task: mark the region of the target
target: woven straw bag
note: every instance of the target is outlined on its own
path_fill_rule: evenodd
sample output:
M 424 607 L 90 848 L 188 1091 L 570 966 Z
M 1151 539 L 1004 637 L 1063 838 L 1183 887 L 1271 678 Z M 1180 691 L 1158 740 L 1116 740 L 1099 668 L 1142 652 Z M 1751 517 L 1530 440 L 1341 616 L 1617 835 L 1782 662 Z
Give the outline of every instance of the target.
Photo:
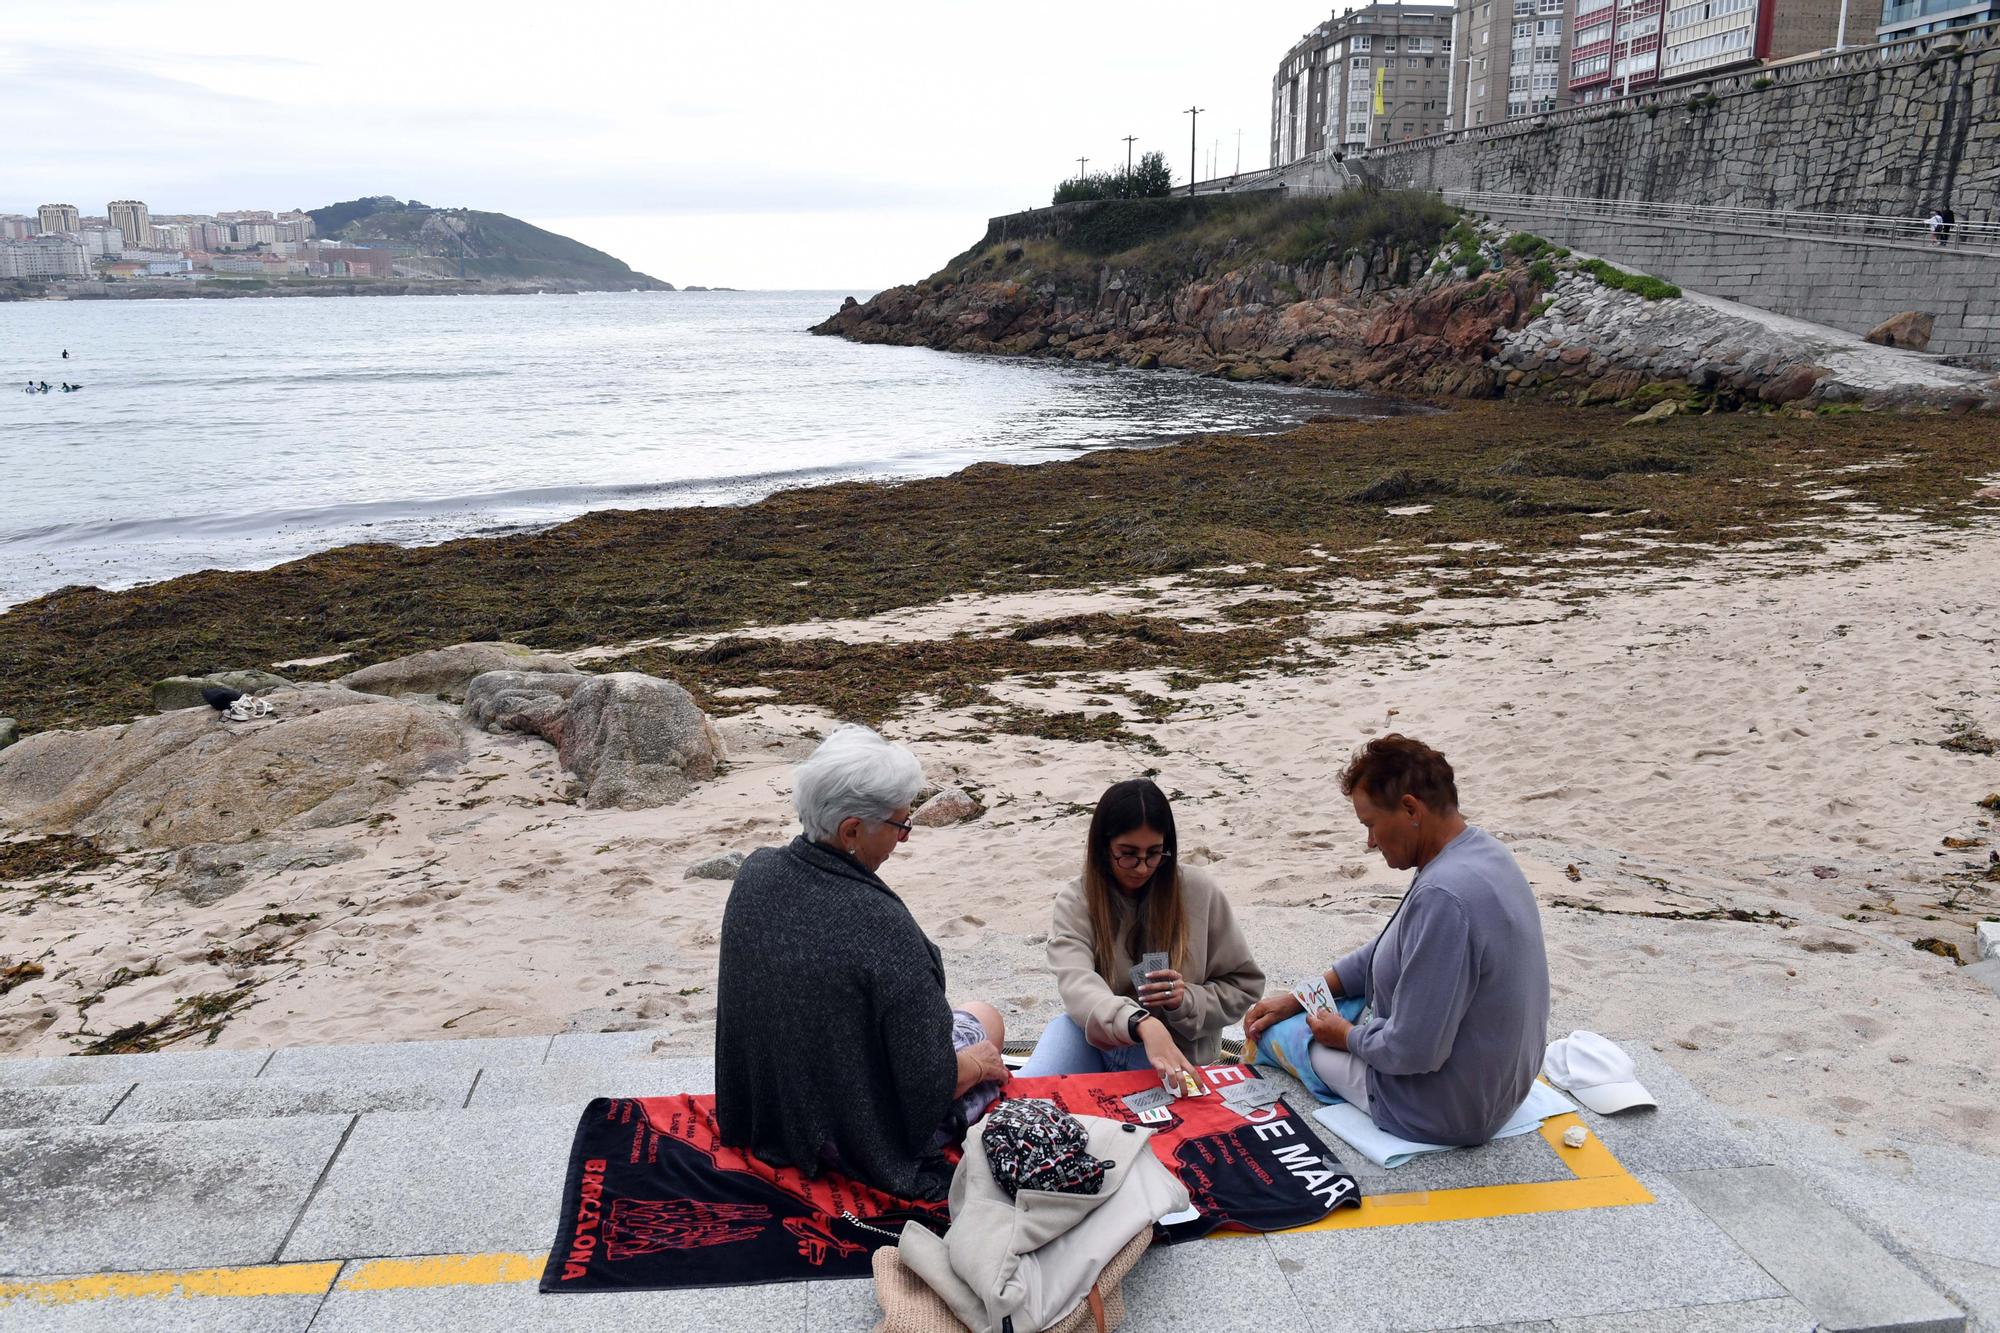
M 876 1249 L 872 1258 L 876 1295 L 884 1316 L 873 1333 L 970 1333 L 958 1320 L 945 1301 L 917 1276 L 902 1265 L 895 1245 Z M 1122 1325 L 1126 1313 L 1120 1283 L 1152 1242 L 1151 1226 L 1137 1233 L 1104 1267 L 1085 1301 L 1046 1333 L 1112 1333 Z

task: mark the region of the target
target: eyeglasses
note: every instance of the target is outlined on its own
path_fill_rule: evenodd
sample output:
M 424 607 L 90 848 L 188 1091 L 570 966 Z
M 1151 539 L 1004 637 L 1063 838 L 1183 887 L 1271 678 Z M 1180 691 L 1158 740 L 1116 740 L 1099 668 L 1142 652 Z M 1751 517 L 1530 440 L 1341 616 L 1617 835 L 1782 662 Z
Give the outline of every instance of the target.
M 1135 869 L 1142 866 L 1150 868 L 1172 858 L 1172 854 L 1161 848 L 1148 853 L 1111 853 L 1111 859 L 1114 865 L 1122 869 Z
M 898 841 L 903 841 L 909 838 L 913 830 L 913 825 L 909 823 L 896 821 L 885 817 L 875 821 L 898 830 Z

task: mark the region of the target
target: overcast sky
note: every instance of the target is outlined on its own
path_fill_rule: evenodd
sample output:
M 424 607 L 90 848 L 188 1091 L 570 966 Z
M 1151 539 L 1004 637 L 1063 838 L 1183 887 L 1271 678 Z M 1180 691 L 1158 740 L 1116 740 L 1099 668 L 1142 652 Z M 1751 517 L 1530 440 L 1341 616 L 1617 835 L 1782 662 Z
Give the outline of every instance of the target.
M 0 42 L 0 124 L 7 128 L 0 212 L 60 201 L 100 215 L 111 198 L 142 198 L 157 213 L 308 207 L 374 193 L 505 212 L 573 236 L 674 284 L 874 289 L 927 274 L 979 236 L 987 216 L 1041 203 L 1084 154 L 1092 170 L 1124 163 L 1125 134 L 1167 153 L 1178 183 L 1189 171 L 1188 105 L 1199 105 L 1202 175 L 1214 150 L 1224 171 L 1254 168 L 1267 163 L 1269 82 L 1286 48 L 1330 10 L 1266 0 L 1233 7 L 1159 0 L 1148 5 L 1020 0 L 1005 5 L 867 0 L 856 3 L 515 3 L 221 7 L 167 0 L 12 3 Z

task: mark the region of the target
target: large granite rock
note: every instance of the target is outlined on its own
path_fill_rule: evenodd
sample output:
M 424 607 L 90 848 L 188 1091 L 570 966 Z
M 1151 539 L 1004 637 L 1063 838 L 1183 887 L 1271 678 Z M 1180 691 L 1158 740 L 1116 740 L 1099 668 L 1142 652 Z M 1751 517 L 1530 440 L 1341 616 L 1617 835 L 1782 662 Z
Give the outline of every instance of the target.
M 270 694 L 272 716 L 248 724 L 230 724 L 208 709 L 184 709 L 117 726 L 37 733 L 0 753 L 0 829 L 39 832 L 76 831 L 109 848 L 174 848 L 246 841 L 279 828 L 327 827 L 360 819 L 422 774 L 455 764 L 464 758 L 462 733 L 456 723 L 435 711 L 327 685 L 285 687 Z
M 151 688 L 151 700 L 154 710 L 162 713 L 206 704 L 201 692 L 205 687 L 222 687 L 243 694 L 261 694 L 291 683 L 286 677 L 260 669 L 239 669 L 214 672 L 202 675 L 185 675 L 169 677 L 156 682 Z
M 680 800 L 697 781 L 714 778 L 725 752 L 721 739 L 691 695 L 675 683 L 632 671 L 588 677 L 570 696 L 558 746 L 560 761 L 582 787 L 585 807 L 649 808 Z
M 501 670 L 563 674 L 574 670 L 566 659 L 509 642 L 476 642 L 435 649 L 365 667 L 340 678 L 340 684 L 357 691 L 378 695 L 432 695 L 460 702 L 471 680 L 485 672 Z
M 467 684 L 460 716 L 488 732 L 518 731 L 536 735 L 560 747 L 570 698 L 581 685 L 593 677 L 577 672 L 502 670 L 482 673 Z
M 966 792 L 955 786 L 947 786 L 921 804 L 912 814 L 910 823 L 924 827 L 942 827 L 971 819 L 983 812 L 983 808 Z
M 1926 312 L 1907 311 L 1898 314 L 1878 325 L 1865 336 L 1867 342 L 1883 346 L 1921 351 L 1927 348 L 1935 326 L 1935 316 Z

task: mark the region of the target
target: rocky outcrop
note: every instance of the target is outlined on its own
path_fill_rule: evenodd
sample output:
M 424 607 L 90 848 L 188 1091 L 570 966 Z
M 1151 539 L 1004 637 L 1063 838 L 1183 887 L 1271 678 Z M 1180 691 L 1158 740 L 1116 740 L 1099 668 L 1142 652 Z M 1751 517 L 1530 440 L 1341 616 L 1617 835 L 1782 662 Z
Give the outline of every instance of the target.
M 1864 337 L 1867 342 L 1882 346 L 1920 351 L 1927 349 L 1935 327 L 1935 316 L 1924 312 L 1904 311 L 1877 325 Z
M 570 696 L 591 677 L 574 671 L 562 672 L 499 670 L 479 674 L 466 686 L 462 717 L 489 732 L 515 731 L 536 735 L 560 747 Z
M 109 848 L 184 848 L 203 843 L 240 843 L 280 828 L 326 828 L 363 818 L 421 775 L 456 764 L 464 755 L 460 729 L 450 718 L 428 709 L 324 684 L 273 690 L 271 716 L 246 724 L 229 724 L 209 709 L 186 709 L 93 730 L 39 732 L 0 753 L 0 826 L 12 831 L 81 833 Z
M 1830 403 L 1913 410 L 2000 410 L 2000 379 L 1904 351 L 1874 352 L 1852 335 L 1698 297 L 1652 298 L 1598 282 L 1563 252 L 1535 243 L 1513 253 L 1500 227 L 1481 223 L 1471 241 L 1459 232 L 1428 268 L 1400 256 L 1298 269 L 1259 259 L 1167 289 L 1107 265 L 1090 288 L 977 264 L 953 278 L 891 289 L 866 302 L 850 302 L 812 331 L 865 341 L 964 351 L 1112 361 L 1141 368 L 1169 367 L 1210 375 L 1436 398 L 1540 396 L 1571 402 L 1650 406 L 1663 392 L 1723 409 Z
M 1251 258 L 1194 280 L 1171 284 L 1151 275 L 1106 267 L 1091 291 L 1035 275 L 993 277 L 975 269 L 953 280 L 889 289 L 868 302 L 846 305 L 811 331 L 865 342 L 928 346 L 942 350 L 1061 357 L 1228 377 L 1421 394 L 1485 396 L 1493 390 L 1485 365 L 1497 332 L 1521 323 L 1535 299 L 1536 287 L 1523 270 L 1470 278 L 1450 272 L 1412 286 L 1402 285 L 1427 257 L 1380 253 L 1310 267 Z
M 557 747 L 560 763 L 573 777 L 587 807 L 650 808 L 681 799 L 695 782 L 714 778 L 727 748 L 688 691 L 671 681 L 631 671 L 601 675 L 508 670 L 481 674 L 468 685 L 461 716 L 488 731 L 518 731 L 539 736 Z
M 409 656 L 365 667 L 341 677 L 339 683 L 354 691 L 384 696 L 421 695 L 441 697 L 456 702 L 463 699 L 468 683 L 478 675 L 492 671 L 566 673 L 574 670 L 566 659 L 509 642 L 473 642 L 420 652 Z
M 631 671 L 590 677 L 571 694 L 558 748 L 560 762 L 580 783 L 585 807 L 637 809 L 667 804 L 685 797 L 695 782 L 714 778 L 724 755 L 723 743 L 689 692 L 672 682 Z
M 205 906 L 225 899 L 253 883 L 296 870 L 326 867 L 361 858 L 363 849 L 351 841 L 297 845 L 261 839 L 245 843 L 200 845 L 183 849 L 176 857 L 170 873 L 160 882 L 160 891 L 178 896 L 193 906 Z
M 728 851 L 705 858 L 690 865 L 684 873 L 684 878 L 723 881 L 734 881 L 746 859 L 746 855 L 739 851 Z
M 1654 402 L 1662 395 L 1681 396 L 1718 408 L 1849 403 L 1887 409 L 1960 410 L 2000 408 L 2000 384 L 1988 373 L 1964 370 L 1903 350 L 1876 350 L 1852 336 L 1704 298 L 1653 299 L 1603 286 L 1583 274 L 1564 274 L 1538 318 L 1499 335 L 1493 366 L 1502 393 L 1580 403 Z
M 984 808 L 967 793 L 958 787 L 952 786 L 944 788 L 921 804 L 912 814 L 910 823 L 923 827 L 941 827 L 969 820 L 984 812 Z
M 213 672 L 202 675 L 186 675 L 169 677 L 156 682 L 151 688 L 151 703 L 157 713 L 205 705 L 202 689 L 219 687 L 243 694 L 260 694 L 292 683 L 286 677 L 260 669 L 239 669 Z

